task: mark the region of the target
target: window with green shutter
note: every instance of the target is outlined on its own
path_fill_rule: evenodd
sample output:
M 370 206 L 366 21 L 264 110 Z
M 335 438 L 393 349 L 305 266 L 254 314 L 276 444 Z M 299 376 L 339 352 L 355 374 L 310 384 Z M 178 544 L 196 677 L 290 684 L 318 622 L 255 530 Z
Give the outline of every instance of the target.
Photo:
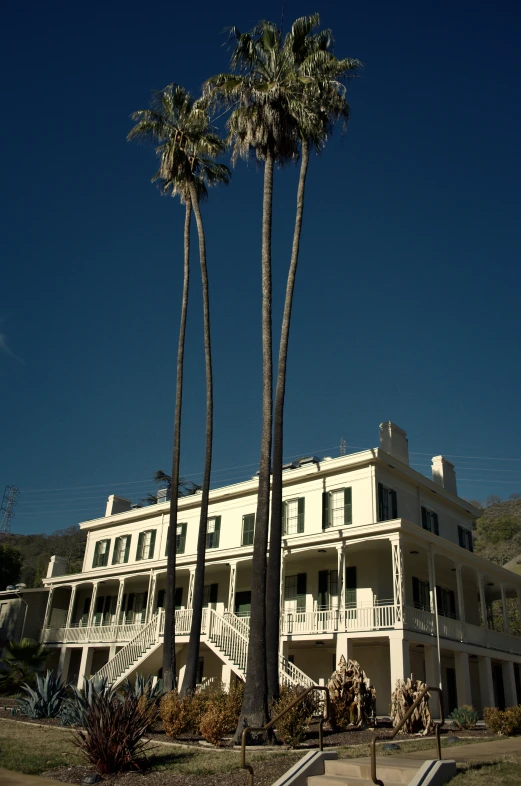
M 473 551 L 473 547 L 472 532 L 463 527 L 458 525 L 458 535 L 459 545 L 463 548 L 472 552 Z
M 206 549 L 219 548 L 220 532 L 221 520 L 221 516 L 215 516 L 207 520 Z
M 305 497 L 295 498 L 296 499 L 288 500 L 283 502 L 283 534 L 286 535 L 300 534 L 304 532 L 305 516 Z
M 423 506 L 421 506 L 421 510 L 422 526 L 425 530 L 429 531 L 439 536 L 438 514 L 430 510 Z
M 204 586 L 203 595 L 203 607 L 210 607 L 215 610 L 217 602 L 218 594 L 218 583 L 207 585 Z
M 378 483 L 378 521 L 385 521 L 392 520 L 398 517 L 397 504 L 397 496 L 396 491 L 385 486 L 381 483 Z
M 333 570 L 323 570 L 318 573 L 318 610 L 331 609 L 333 598 L 338 599 L 338 573 L 337 568 Z
M 297 574 L 297 612 L 306 612 L 307 583 L 307 573 Z
M 108 539 L 98 541 L 95 545 L 95 548 L 92 568 L 107 566 L 111 540 Z
M 415 608 L 426 611 L 430 611 L 430 592 L 429 583 L 421 580 L 414 576 L 412 577 L 413 599 L 413 604 Z
M 182 523 L 177 525 L 176 544 L 176 554 L 182 554 L 185 552 L 187 523 Z
M 345 589 L 345 598 L 346 608 L 356 608 L 357 602 L 357 571 L 356 566 L 347 566 L 345 573 L 346 578 Z
M 306 611 L 307 577 L 306 572 L 285 577 L 284 598 L 286 611 L 295 611 L 299 613 Z
M 253 545 L 254 539 L 255 513 L 251 513 L 243 516 L 242 537 L 242 545 L 245 546 L 249 545 Z
M 332 527 L 350 525 L 352 524 L 352 487 L 346 487 L 323 492 L 323 514 L 322 525 L 324 530 Z
M 183 588 L 181 587 L 176 587 L 175 592 L 175 597 L 174 601 L 175 609 L 177 610 L 181 609 L 182 605 L 182 600 Z
M 131 537 L 130 535 L 117 537 L 114 546 L 114 550 L 112 560 L 112 564 L 123 564 L 128 562 L 129 557 Z
M 154 555 L 156 536 L 156 530 L 147 530 L 139 534 L 136 555 L 136 561 L 147 559 L 152 559 Z

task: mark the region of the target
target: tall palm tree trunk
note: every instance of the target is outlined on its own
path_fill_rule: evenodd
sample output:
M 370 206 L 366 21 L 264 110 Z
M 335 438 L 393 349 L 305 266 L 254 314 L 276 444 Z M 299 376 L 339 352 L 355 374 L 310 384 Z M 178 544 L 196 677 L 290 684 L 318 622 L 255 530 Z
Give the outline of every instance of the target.
M 175 585 L 178 497 L 180 457 L 184 351 L 189 288 L 190 254 L 191 200 L 187 195 L 184 231 L 184 267 L 182 301 L 177 361 L 176 394 L 173 449 L 170 496 L 170 515 L 169 519 L 165 603 L 165 617 L 163 659 L 163 689 L 165 693 L 174 689 L 177 685 L 175 642 Z
M 262 229 L 262 346 L 263 370 L 262 424 L 259 481 L 251 576 L 251 613 L 245 689 L 241 711 L 235 738 L 240 740 L 244 726 L 263 726 L 268 720 L 266 656 L 266 571 L 269 519 L 272 430 L 272 300 L 271 245 L 273 182 L 274 161 L 270 153 L 266 158 L 264 172 L 263 218 Z
M 303 140 L 300 174 L 297 195 L 296 215 L 291 258 L 288 274 L 280 342 L 277 381 L 274 408 L 271 522 L 269 556 L 267 575 L 266 607 L 267 611 L 266 625 L 268 698 L 269 703 L 279 697 L 279 661 L 281 582 L 281 546 L 283 519 L 282 498 L 283 432 L 283 423 L 288 347 L 293 297 L 298 261 L 304 206 L 305 187 L 309 158 L 309 144 Z
M 197 555 L 192 604 L 192 617 L 186 667 L 182 688 L 182 696 L 195 692 L 199 653 L 204 589 L 206 538 L 212 455 L 213 431 L 213 388 L 209 297 L 205 236 L 196 188 L 192 181 L 190 189 L 198 233 L 203 300 L 205 361 L 206 373 L 206 438 L 205 459 L 197 550 Z

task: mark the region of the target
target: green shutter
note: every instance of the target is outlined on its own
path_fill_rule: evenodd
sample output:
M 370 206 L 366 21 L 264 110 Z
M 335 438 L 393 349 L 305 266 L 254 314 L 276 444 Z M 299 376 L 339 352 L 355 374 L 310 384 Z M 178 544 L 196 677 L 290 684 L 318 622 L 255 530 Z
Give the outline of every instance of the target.
M 439 535 L 439 523 L 438 516 L 437 512 L 432 514 L 433 522 L 433 530 L 435 535 Z
M 100 546 L 100 542 L 98 540 L 95 545 L 94 555 L 93 559 L 92 568 L 96 568 L 98 565 L 99 550 Z
M 423 529 L 427 529 L 427 512 L 425 507 L 421 505 L 421 521 Z
M 118 537 L 115 540 L 112 560 L 112 564 L 116 564 L 118 550 L 121 539 L 122 538 Z
M 305 499 L 306 498 L 302 497 L 298 499 L 298 509 L 297 532 L 299 533 L 304 533 L 305 511 Z
M 305 612 L 306 610 L 307 577 L 307 573 L 297 574 L 297 612 Z
M 348 525 L 352 524 L 352 491 L 351 487 L 344 488 L 344 524 Z
M 157 601 L 157 608 L 164 608 L 165 591 L 164 589 L 160 589 L 158 592 Z
M 152 559 L 154 555 L 155 544 L 156 538 L 156 530 L 152 530 L 154 531 L 151 531 L 151 535 L 149 551 L 148 558 Z
M 329 574 L 328 570 L 321 570 L 318 574 L 318 603 L 319 607 L 329 607 L 329 595 L 328 588 L 329 578 Z
M 381 521 L 385 520 L 384 517 L 384 488 L 382 484 L 378 482 L 378 520 Z
M 357 573 L 356 566 L 346 567 L 345 577 L 345 596 L 346 608 L 352 608 L 356 607 L 357 600 L 356 596 L 357 586 Z
M 215 519 L 215 528 L 213 542 L 213 548 L 218 548 L 219 546 L 220 536 L 221 516 L 216 516 Z
M 287 502 L 283 502 L 282 505 L 282 529 L 283 535 L 287 535 Z
M 183 523 L 180 525 L 181 531 L 178 537 L 178 542 L 176 535 L 176 540 L 177 546 L 176 553 L 181 554 L 185 553 L 186 535 L 187 524 Z
M 329 492 L 325 491 L 323 492 L 322 509 L 323 513 L 322 518 L 322 529 L 324 530 L 330 527 L 329 511 L 330 505 L 330 497 Z
M 255 514 L 253 513 L 251 514 L 247 514 L 243 516 L 243 526 L 242 545 L 252 545 L 254 541 L 254 536 Z
M 136 561 L 142 560 L 143 558 L 143 550 L 144 532 L 139 533 L 136 557 Z
M 126 544 L 124 558 L 124 562 L 127 563 L 129 559 L 130 548 L 131 542 L 131 536 L 129 535 L 130 536 L 126 536 Z
M 394 489 L 390 491 L 392 506 L 392 518 L 395 519 L 398 517 L 397 504 L 397 493 Z
M 175 598 L 174 602 L 176 611 L 180 609 L 182 605 L 182 594 L 183 590 L 182 587 L 177 587 L 175 590 Z

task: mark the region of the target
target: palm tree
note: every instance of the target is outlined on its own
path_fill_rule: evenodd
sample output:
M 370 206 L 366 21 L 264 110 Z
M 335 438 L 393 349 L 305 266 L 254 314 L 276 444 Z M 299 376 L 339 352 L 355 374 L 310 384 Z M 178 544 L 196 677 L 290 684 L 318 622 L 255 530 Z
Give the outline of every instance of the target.
M 150 109 L 137 111 L 131 116 L 137 123 L 128 136 L 129 140 L 134 138 L 159 142 L 156 150 L 161 163 L 153 181 L 159 181 L 163 193 L 178 196 L 185 205 L 184 246 L 184 273 L 181 317 L 177 361 L 176 396 L 174 423 L 174 439 L 171 480 L 169 536 L 168 540 L 165 603 L 165 624 L 163 658 L 163 691 L 171 691 L 177 684 L 175 646 L 175 581 L 182 401 L 184 348 L 189 285 L 190 233 L 191 210 L 195 214 L 199 238 L 200 261 L 203 286 L 204 331 L 207 387 L 206 446 L 198 545 L 201 543 L 201 528 L 206 529 L 212 450 L 213 404 L 208 286 L 204 232 L 199 207 L 200 200 L 206 198 L 208 186 L 229 181 L 229 170 L 223 165 L 217 164 L 214 159 L 223 150 L 224 145 L 210 125 L 206 105 L 202 102 L 194 102 L 188 92 L 179 86 L 172 84 L 155 94 Z M 191 633 L 199 639 L 201 612 L 197 631 L 196 594 L 194 585 L 194 618 Z M 202 559 L 202 579 L 196 575 L 196 579 L 204 584 L 204 549 Z M 200 573 L 201 558 L 198 552 L 197 569 Z
M 205 84 L 205 92 L 233 108 L 227 124 L 232 148 L 232 163 L 240 157 L 247 158 L 253 154 L 264 164 L 264 180 L 262 230 L 262 346 L 263 368 L 262 421 L 259 480 L 251 581 L 251 616 L 245 692 L 237 732 L 238 738 L 244 725 L 262 726 L 268 718 L 266 655 L 266 558 L 268 540 L 272 433 L 272 288 L 271 255 L 273 177 L 275 164 L 282 165 L 297 155 L 300 123 L 304 123 L 307 108 L 300 100 L 291 59 L 283 48 L 281 32 L 273 22 L 262 21 L 249 34 L 232 27 L 231 36 L 235 41 L 231 62 L 234 72 L 213 77 Z
M 279 644 L 281 589 L 280 585 L 281 565 L 281 543 L 283 523 L 282 489 L 283 441 L 283 423 L 288 347 L 294 289 L 298 263 L 303 216 L 306 179 L 311 148 L 320 153 L 338 118 L 346 124 L 349 116 L 349 106 L 345 98 L 345 87 L 342 80 L 353 74 L 361 65 L 358 60 L 347 58 L 339 60 L 331 52 L 332 38 L 330 30 L 316 31 L 321 19 L 318 14 L 296 20 L 284 42 L 284 49 L 293 66 L 295 84 L 300 90 L 300 98 L 309 111 L 302 113 L 298 129 L 301 148 L 301 158 L 293 242 L 287 281 L 281 333 L 274 408 L 271 517 L 269 559 L 267 570 L 266 604 L 267 608 L 266 628 L 268 697 L 269 704 L 279 697 Z
M 40 643 L 30 639 L 25 638 L 20 641 L 10 641 L 4 650 L 0 663 L 4 669 L 0 675 L 0 691 L 7 693 L 17 692 L 23 683 L 33 684 L 35 675 L 42 670 L 51 651 Z

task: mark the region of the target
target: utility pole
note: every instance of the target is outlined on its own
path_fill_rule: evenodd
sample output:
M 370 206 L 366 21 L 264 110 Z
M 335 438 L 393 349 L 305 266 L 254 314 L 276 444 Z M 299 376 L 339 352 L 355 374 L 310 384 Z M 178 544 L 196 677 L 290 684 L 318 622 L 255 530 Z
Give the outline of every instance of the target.
M 345 456 L 346 454 L 346 441 L 342 436 L 340 443 L 340 456 Z
M 16 504 L 16 498 L 20 491 L 18 487 L 13 485 L 6 485 L 3 498 L 0 508 L 0 533 L 10 533 L 11 520 L 15 517 L 14 508 Z

